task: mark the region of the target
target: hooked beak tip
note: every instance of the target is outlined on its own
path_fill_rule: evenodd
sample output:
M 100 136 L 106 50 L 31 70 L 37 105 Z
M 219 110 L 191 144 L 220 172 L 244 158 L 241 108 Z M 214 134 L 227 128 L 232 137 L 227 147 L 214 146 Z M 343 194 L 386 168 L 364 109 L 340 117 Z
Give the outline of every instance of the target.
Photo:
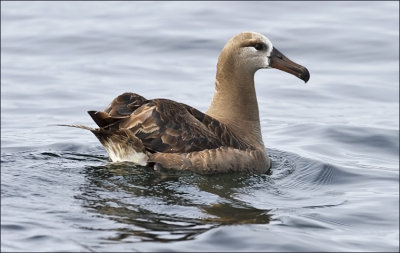
M 303 67 L 302 70 L 302 72 L 299 78 L 303 80 L 306 84 L 310 78 L 310 74 L 307 68 Z

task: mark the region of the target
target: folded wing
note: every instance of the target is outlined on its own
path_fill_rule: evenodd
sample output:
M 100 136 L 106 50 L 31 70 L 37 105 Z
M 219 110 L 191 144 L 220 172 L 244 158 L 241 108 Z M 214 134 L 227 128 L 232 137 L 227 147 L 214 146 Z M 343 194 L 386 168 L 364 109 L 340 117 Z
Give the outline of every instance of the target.
M 126 130 L 142 142 L 137 145 L 142 147 L 143 151 L 153 153 L 159 152 L 164 153 L 186 153 L 208 149 L 215 149 L 222 146 L 230 147 L 240 149 L 244 149 L 248 147 L 224 125 L 207 115 L 187 105 L 166 99 L 161 99 L 147 100 L 141 96 L 134 93 L 124 93 L 113 100 L 111 104 L 103 111 L 97 112 L 89 110 L 89 114 L 100 128 L 103 133 L 109 133 L 104 138 L 110 139 L 108 136 L 121 135 L 127 135 Z M 103 144 L 101 134 L 95 134 Z

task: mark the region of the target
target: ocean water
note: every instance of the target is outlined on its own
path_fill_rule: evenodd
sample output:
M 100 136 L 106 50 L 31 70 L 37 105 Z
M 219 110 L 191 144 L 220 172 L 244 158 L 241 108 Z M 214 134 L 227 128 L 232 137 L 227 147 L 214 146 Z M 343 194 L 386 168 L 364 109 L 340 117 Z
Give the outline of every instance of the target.
M 96 2 L 2 2 L 1 12 L 1 251 L 399 251 L 399 1 L 339 2 Z M 310 70 L 311 78 L 307 84 L 289 74 L 276 70 L 261 70 L 256 73 L 256 85 L 264 143 L 273 162 L 271 173 L 263 175 L 236 174 L 204 176 L 191 173 L 155 172 L 150 168 L 110 162 L 106 153 L 92 133 L 83 130 L 56 126 L 56 124 L 74 124 L 95 125 L 87 114 L 87 110 L 103 110 L 114 97 L 126 91 L 136 92 L 147 98 L 168 98 L 191 105 L 203 111 L 207 109 L 213 94 L 217 58 L 224 44 L 233 36 L 241 31 L 256 31 L 266 35 L 282 53 Z

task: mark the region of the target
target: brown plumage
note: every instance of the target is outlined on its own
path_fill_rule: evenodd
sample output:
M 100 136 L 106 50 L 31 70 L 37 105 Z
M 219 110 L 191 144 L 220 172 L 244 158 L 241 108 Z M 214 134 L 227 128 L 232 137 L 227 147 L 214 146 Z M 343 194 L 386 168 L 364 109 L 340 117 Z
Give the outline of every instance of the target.
M 260 173 L 266 172 L 271 165 L 262 140 L 256 95 L 254 85 L 254 72 L 261 68 L 274 67 L 295 75 L 305 81 L 310 77 L 307 69 L 291 61 L 274 48 L 267 38 L 257 33 L 241 33 L 230 40 L 224 48 L 220 55 L 217 67 L 217 77 L 214 97 L 210 107 L 205 114 L 190 106 L 167 99 L 158 99 L 148 100 L 136 93 L 125 93 L 115 98 L 104 111 L 88 111 L 91 117 L 99 127 L 95 129 L 84 126 L 75 126 L 92 131 L 106 149 L 112 161 L 131 161 L 141 165 L 154 165 L 154 169 L 165 168 L 180 170 L 190 170 L 204 174 L 224 172 L 242 171 Z

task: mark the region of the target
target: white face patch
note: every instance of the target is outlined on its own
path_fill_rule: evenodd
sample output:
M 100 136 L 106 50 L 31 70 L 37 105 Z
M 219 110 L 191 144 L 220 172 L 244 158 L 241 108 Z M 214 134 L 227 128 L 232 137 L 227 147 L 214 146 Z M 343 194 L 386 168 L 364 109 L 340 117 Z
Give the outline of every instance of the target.
M 271 42 L 266 38 L 264 39 L 266 39 L 265 44 L 267 44 L 268 48 L 266 49 L 268 50 L 267 52 L 267 56 L 268 58 L 271 54 L 273 49 L 273 46 Z
M 263 68 L 272 68 L 268 65 L 270 64 L 270 60 L 269 56 L 267 57 L 265 57 L 264 62 L 265 60 L 264 65 L 265 67 Z
M 240 60 L 237 62 L 242 62 L 247 70 L 251 72 L 254 72 L 262 68 L 270 68 L 269 64 L 271 63 L 269 58 L 272 54 L 273 46 L 269 39 L 262 35 L 258 33 L 258 38 L 253 38 L 261 43 L 265 44 L 265 49 L 257 49 L 253 46 L 249 46 L 241 47 L 239 51 L 239 55 Z
M 273 46 L 269 39 L 262 35 L 260 36 L 262 36 L 262 40 L 267 46 L 267 51 L 265 55 L 266 57 L 262 60 L 264 60 L 263 66 L 264 64 L 264 68 L 270 68 L 269 63 L 270 65 L 270 59 L 269 57 L 271 56 L 273 48 Z

